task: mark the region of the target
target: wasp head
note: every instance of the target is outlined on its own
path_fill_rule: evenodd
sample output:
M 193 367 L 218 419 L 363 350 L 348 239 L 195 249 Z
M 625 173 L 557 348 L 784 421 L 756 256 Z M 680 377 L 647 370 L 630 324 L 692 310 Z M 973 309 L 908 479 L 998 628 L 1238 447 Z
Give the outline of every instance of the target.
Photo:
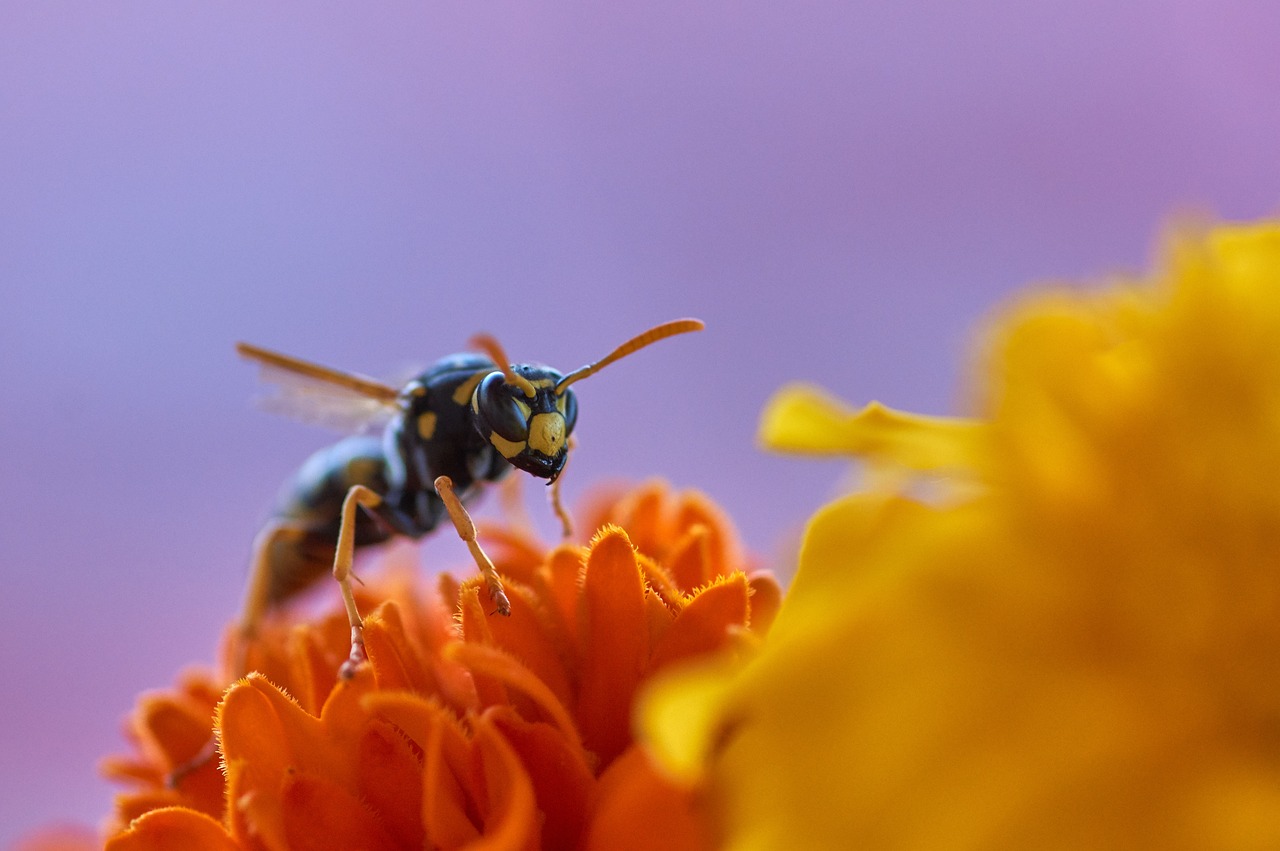
M 515 467 L 538 477 L 554 481 L 563 469 L 567 458 L 567 439 L 576 422 L 577 404 L 572 391 L 566 387 L 557 392 L 556 384 L 562 377 L 561 373 L 546 367 L 518 365 L 511 369 L 525 381 L 523 387 L 508 382 L 503 372 L 492 372 L 480 382 L 472 398 L 472 405 L 477 429 L 504 458 Z

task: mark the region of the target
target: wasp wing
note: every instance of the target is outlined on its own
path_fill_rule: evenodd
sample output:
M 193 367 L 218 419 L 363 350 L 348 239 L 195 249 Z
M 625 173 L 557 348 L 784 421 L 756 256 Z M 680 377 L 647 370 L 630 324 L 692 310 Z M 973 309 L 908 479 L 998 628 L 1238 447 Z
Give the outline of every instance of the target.
M 399 392 L 396 387 L 364 376 L 334 369 L 245 343 L 237 343 L 237 350 L 240 355 L 259 364 L 261 379 L 272 386 L 272 392 L 262 397 L 258 402 L 265 410 L 346 433 L 370 432 L 383 425 L 398 413 L 397 399 Z

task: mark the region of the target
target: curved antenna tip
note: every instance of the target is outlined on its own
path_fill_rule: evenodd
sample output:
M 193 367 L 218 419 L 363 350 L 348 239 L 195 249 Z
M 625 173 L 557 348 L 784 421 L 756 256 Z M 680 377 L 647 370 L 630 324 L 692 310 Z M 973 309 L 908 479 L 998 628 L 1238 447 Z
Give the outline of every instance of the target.
M 555 386 L 555 394 L 560 396 L 569 385 L 593 374 L 608 365 L 662 339 L 679 334 L 703 330 L 706 323 L 694 318 L 683 318 L 659 324 L 626 341 L 604 357 L 565 375 Z

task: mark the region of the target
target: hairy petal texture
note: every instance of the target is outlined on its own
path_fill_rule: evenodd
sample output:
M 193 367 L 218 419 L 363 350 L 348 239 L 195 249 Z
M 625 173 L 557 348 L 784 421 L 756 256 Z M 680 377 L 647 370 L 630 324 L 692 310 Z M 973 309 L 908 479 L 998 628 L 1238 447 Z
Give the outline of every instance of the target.
M 107 762 L 109 775 L 135 789 L 120 797 L 108 848 L 250 849 L 396 848 L 549 849 L 650 847 L 709 848 L 718 834 L 715 811 L 697 785 L 667 779 L 634 741 L 635 697 L 652 674 L 706 658 L 737 657 L 759 641 L 778 611 L 781 592 L 772 576 L 752 571 L 724 514 L 704 497 L 650 482 L 587 511 L 600 522 L 585 540 L 546 547 L 517 526 L 488 526 L 484 531 L 512 604 L 509 618 L 491 613 L 481 579 L 441 576 L 430 590 L 410 571 L 392 570 L 358 587 L 368 662 L 348 681 L 335 677 L 349 645 L 349 631 L 340 605 L 316 615 L 276 612 L 246 650 L 256 672 L 224 686 L 210 672 L 185 675 L 178 689 L 143 695 L 128 727 L 136 753 Z M 219 758 L 191 763 L 209 743 L 215 733 Z M 642 547 L 619 521 L 636 523 Z M 165 781 L 185 765 L 174 789 Z

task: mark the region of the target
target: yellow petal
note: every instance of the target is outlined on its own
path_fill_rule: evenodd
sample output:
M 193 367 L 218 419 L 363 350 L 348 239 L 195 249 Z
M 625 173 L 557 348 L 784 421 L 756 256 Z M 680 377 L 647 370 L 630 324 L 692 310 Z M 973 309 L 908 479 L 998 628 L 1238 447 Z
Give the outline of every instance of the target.
M 728 655 L 701 660 L 674 668 L 650 680 L 639 696 L 635 715 L 638 738 L 647 744 L 654 758 L 668 776 L 688 786 L 699 784 L 721 737 L 735 685 L 734 679 L 742 665 Z
M 979 453 L 982 428 L 976 423 L 965 419 L 924 416 L 900 412 L 873 401 L 857 412 L 817 387 L 797 384 L 781 389 L 768 403 L 761 419 L 760 439 L 765 446 L 776 451 L 862 456 L 916 471 L 971 468 Z

